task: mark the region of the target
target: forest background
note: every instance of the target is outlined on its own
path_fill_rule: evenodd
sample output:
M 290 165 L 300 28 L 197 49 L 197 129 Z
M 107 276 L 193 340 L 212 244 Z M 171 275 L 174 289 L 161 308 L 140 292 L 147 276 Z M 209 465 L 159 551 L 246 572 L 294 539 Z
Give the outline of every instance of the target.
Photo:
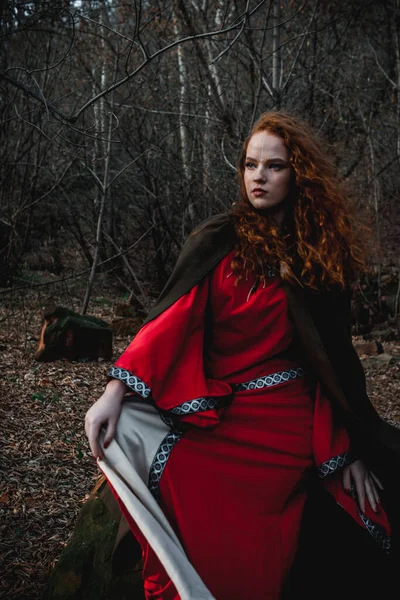
M 0 496 L 3 584 L 6 598 L 37 598 L 70 533 L 79 509 L 98 477 L 83 434 L 83 415 L 103 386 L 107 363 L 36 363 L 32 358 L 38 342 L 43 311 L 56 304 L 112 322 L 118 305 L 129 301 L 134 317 L 146 314 L 161 289 L 190 230 L 203 219 L 229 208 L 237 198 L 236 163 L 242 141 L 261 112 L 271 109 L 285 109 L 310 122 L 328 145 L 360 215 L 370 223 L 372 241 L 368 275 L 357 286 L 365 322 L 383 322 L 398 331 L 400 280 L 398 188 L 400 181 L 400 0 L 78 0 L 1 1 L 0 136 L 0 347 L 3 357 L 0 415 L 5 426 L 0 436 L 3 452 Z M 369 380 L 371 396 L 380 410 L 394 422 L 399 421 L 399 367 L 388 360 Z M 114 338 L 114 356 L 124 349 L 130 337 L 119 335 Z M 394 332 L 385 349 L 393 354 L 399 349 Z

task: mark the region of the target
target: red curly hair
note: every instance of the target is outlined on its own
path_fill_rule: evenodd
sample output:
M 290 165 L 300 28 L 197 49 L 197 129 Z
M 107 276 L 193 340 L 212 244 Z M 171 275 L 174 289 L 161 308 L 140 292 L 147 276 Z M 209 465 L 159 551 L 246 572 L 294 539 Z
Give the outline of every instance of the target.
M 239 242 L 231 265 L 239 280 L 251 270 L 263 279 L 265 264 L 279 266 L 282 279 L 301 281 L 302 285 L 317 289 L 321 287 L 344 289 L 356 272 L 365 268 L 364 250 L 356 240 L 356 223 L 348 196 L 330 158 L 309 126 L 292 115 L 281 112 L 265 112 L 255 123 L 249 136 L 244 142 L 238 166 L 241 201 L 231 210 Z M 247 148 L 252 135 L 261 131 L 266 131 L 281 138 L 287 148 L 293 173 L 292 190 L 288 199 L 291 209 L 287 211 L 281 226 L 267 213 L 260 214 L 251 204 L 247 196 L 244 180 L 244 176 Z

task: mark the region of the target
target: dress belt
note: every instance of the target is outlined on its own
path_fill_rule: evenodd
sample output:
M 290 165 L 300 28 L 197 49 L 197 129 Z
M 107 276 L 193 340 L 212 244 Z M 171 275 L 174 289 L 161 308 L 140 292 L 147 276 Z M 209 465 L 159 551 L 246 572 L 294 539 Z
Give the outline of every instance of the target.
M 149 476 L 149 488 L 158 503 L 159 502 L 160 494 L 159 486 L 161 477 L 172 450 L 190 425 L 179 421 L 179 417 L 203 412 L 228 406 L 232 402 L 232 397 L 202 397 L 187 401 L 167 411 L 160 411 L 161 419 L 171 428 L 162 441 L 155 455 L 150 467 Z M 231 384 L 233 392 L 247 390 L 254 390 L 274 386 L 293 380 L 306 374 L 305 370 L 302 367 L 299 366 L 269 374 L 243 383 Z
M 230 384 L 234 392 L 241 391 L 246 391 L 260 389 L 267 387 L 271 387 L 303 376 L 307 373 L 302 367 L 298 366 L 264 376 L 242 383 Z

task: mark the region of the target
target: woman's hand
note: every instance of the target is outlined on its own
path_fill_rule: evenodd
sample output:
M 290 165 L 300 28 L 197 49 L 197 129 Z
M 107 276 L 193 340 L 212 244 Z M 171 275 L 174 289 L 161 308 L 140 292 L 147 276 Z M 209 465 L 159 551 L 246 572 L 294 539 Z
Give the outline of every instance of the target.
M 117 423 L 120 415 L 122 401 L 127 388 L 123 382 L 114 379 L 108 383 L 104 392 L 100 398 L 93 404 L 86 414 L 85 419 L 85 430 L 94 458 L 102 457 L 103 453 L 98 440 L 100 429 L 104 423 L 107 427 L 104 444 L 106 448 L 114 437 Z
M 383 485 L 373 472 L 368 470 L 365 464 L 361 460 L 357 460 L 343 469 L 343 486 L 346 492 L 350 492 L 351 490 L 352 483 L 354 483 L 358 502 L 360 508 L 363 513 L 365 512 L 365 502 L 367 498 L 374 512 L 378 512 L 379 497 L 378 488 L 383 489 Z

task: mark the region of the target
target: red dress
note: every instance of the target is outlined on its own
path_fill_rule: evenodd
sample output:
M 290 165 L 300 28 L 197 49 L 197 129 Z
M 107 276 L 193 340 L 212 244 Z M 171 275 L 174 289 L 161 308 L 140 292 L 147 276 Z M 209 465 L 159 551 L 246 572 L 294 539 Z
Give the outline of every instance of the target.
M 134 392 L 144 395 L 135 382 L 145 385 L 164 417 L 171 418 L 172 441 L 156 464 L 149 485 L 181 542 L 190 561 L 217 600 L 245 600 L 256 597 L 278 600 L 295 555 L 301 518 L 305 500 L 304 475 L 310 469 L 317 468 L 325 485 L 347 511 L 363 526 L 376 528 L 372 534 L 387 543 L 390 530 L 384 513 L 377 518 L 371 511 L 362 516 L 354 499 L 342 491 L 340 470 L 350 461 L 348 436 L 344 428 L 334 425 L 330 404 L 317 383 L 302 368 L 300 357 L 291 356 L 294 329 L 289 317 L 286 297 L 279 278 L 273 276 L 256 288 L 254 278 L 236 283 L 230 267 L 232 256 L 230 252 L 210 275 L 157 318 L 143 327 L 131 345 L 120 358 L 111 374 L 127 382 L 126 373 L 135 376 Z M 141 534 L 132 526 L 142 545 L 145 560 L 143 574 L 147 599 L 178 600 L 179 596 L 162 566 Z

